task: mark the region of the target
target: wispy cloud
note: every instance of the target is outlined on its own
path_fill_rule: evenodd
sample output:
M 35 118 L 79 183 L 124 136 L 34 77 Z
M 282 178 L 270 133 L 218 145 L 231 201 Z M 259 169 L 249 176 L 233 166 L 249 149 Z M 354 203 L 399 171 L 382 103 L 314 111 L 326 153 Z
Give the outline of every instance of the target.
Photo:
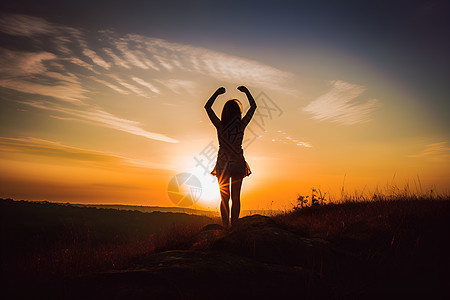
M 105 61 L 104 59 L 99 56 L 98 56 L 96 52 L 90 49 L 84 49 L 83 52 L 84 55 L 88 57 L 97 65 L 102 67 L 106 69 L 108 69 L 110 68 L 110 64 Z
M 137 68 L 146 69 L 146 70 L 151 68 L 157 71 L 161 70 L 148 58 L 146 54 L 139 50 L 134 50 L 129 48 L 129 42 L 134 42 L 125 37 L 118 40 L 114 40 L 113 45 L 115 45 L 118 50 L 123 55 L 123 60 L 127 62 L 128 65 L 132 65 Z
M 111 79 L 112 78 L 119 84 L 131 91 L 137 95 L 144 97 L 149 97 L 148 94 L 144 92 L 139 88 L 129 83 L 122 79 L 118 76 L 114 75 L 110 75 Z
M 441 142 L 433 143 L 426 145 L 424 150 L 416 154 L 410 155 L 409 156 L 409 157 L 418 158 L 423 158 L 431 160 L 440 161 L 445 161 L 449 162 L 450 156 L 450 147 L 448 147 L 448 143 L 445 141 L 446 142 Z
M 54 25 L 41 18 L 24 15 L 12 14 L 3 14 L 0 19 L 0 30 L 8 34 L 18 36 L 23 36 L 30 37 L 38 35 L 48 35 L 57 34 L 58 32 L 57 26 Z
M 92 77 L 93 80 L 102 84 L 117 92 L 121 94 L 126 95 L 131 94 L 118 86 L 108 82 L 104 80 L 102 80 L 98 78 Z
M 18 76 L 22 76 L 32 74 L 37 74 L 45 72 L 47 68 L 44 64 L 44 61 L 52 60 L 56 58 L 56 55 L 52 53 L 43 51 L 38 52 L 13 51 L 6 49 L 0 48 L 0 72 L 7 76 L 13 77 Z
M 69 61 L 74 64 L 87 69 L 93 72 L 96 72 L 93 67 L 93 66 L 76 57 L 72 57 Z
M 311 102 L 302 110 L 313 115 L 313 119 L 324 121 L 330 121 L 346 125 L 350 125 L 367 122 L 371 119 L 371 113 L 379 107 L 381 103 L 376 99 L 361 101 L 356 99 L 363 94 L 366 89 L 365 87 L 339 80 L 329 82 L 331 87 L 329 91 Z
M 45 96 L 45 100 L 36 101 L 33 97 L 22 103 L 51 112 L 53 116 L 70 121 L 74 120 L 87 121 L 97 125 L 119 130 L 151 139 L 172 143 L 178 141 L 163 134 L 151 132 L 143 129 L 143 124 L 116 116 L 102 107 L 93 95 L 101 93 L 104 98 L 112 94 L 114 99 L 137 97 L 154 98 L 175 94 L 179 95 L 194 94 L 198 84 L 192 79 L 198 77 L 236 83 L 245 83 L 251 86 L 282 90 L 286 88 L 286 81 L 293 75 L 256 61 L 202 48 L 135 34 L 118 34 L 110 30 L 100 31 L 88 37 L 83 31 L 72 27 L 51 23 L 41 18 L 23 15 L 3 14 L 0 18 L 0 31 L 43 50 L 26 52 L 9 49 L 0 49 L 0 86 L 20 92 Z M 95 47 L 88 41 L 101 40 L 101 47 Z
M 77 77 L 70 73 L 60 73 L 49 71 L 46 65 L 47 62 L 54 60 L 57 56 L 52 53 L 46 52 L 35 52 L 13 51 L 5 49 L 0 49 L 0 75 L 2 79 L 0 79 L 0 86 L 22 92 L 36 94 L 58 98 L 65 101 L 72 102 L 80 102 L 80 100 L 86 98 L 83 94 L 86 92 Z
M 69 102 L 76 103 L 80 103 L 80 99 L 85 97 L 82 93 L 86 91 L 80 86 L 67 84 L 49 85 L 45 85 L 29 82 L 25 80 L 15 79 L 16 80 L 9 79 L 4 80 L 0 80 L 0 86 L 11 89 L 18 90 L 25 93 L 37 94 L 47 96 L 58 98 Z
M 79 163 L 101 164 L 110 167 L 115 165 L 118 166 L 129 166 L 147 168 L 165 169 L 166 167 L 160 164 L 146 161 L 142 161 L 131 159 L 111 153 L 103 152 L 75 147 L 62 144 L 58 142 L 35 138 L 28 137 L 26 138 L 20 138 L 0 137 L 0 148 L 3 153 L 17 153 L 42 156 L 54 159 L 60 159 L 73 161 Z
M 2 152 L 23 153 L 28 154 L 62 158 L 79 161 L 98 161 L 102 162 L 123 161 L 123 159 L 113 155 L 64 145 L 60 143 L 46 140 L 28 137 L 29 138 L 18 138 L 0 137 L 0 148 Z
M 68 58 L 74 64 L 93 70 L 92 66 L 98 66 L 115 73 L 121 68 L 127 71 L 133 67 L 154 72 L 165 72 L 184 71 L 209 76 L 222 81 L 239 82 L 245 82 L 249 85 L 263 87 L 267 89 L 286 89 L 285 81 L 294 76 L 290 73 L 285 72 L 254 60 L 238 57 L 207 49 L 134 34 L 118 35 L 109 30 L 101 31 L 97 33 L 103 41 L 109 41 L 109 46 L 103 48 L 96 51 L 90 48 L 82 31 L 72 27 L 54 24 L 40 18 L 23 15 L 14 15 L 8 14 L 0 16 L 0 31 L 10 35 L 26 37 L 34 41 L 47 36 L 54 43 L 56 48 L 73 46 L 74 42 L 78 43 L 79 51 L 84 55 L 78 57 L 72 53 L 72 57 L 54 57 L 54 59 Z M 60 54 L 65 56 L 70 54 L 66 51 Z M 186 80 L 186 78 L 170 78 L 177 80 Z
M 222 81 L 235 82 L 246 82 L 250 85 L 263 87 L 267 89 L 282 89 L 286 88 L 286 82 L 294 75 L 256 61 L 202 48 L 171 42 L 161 39 L 146 37 L 134 34 L 128 34 L 121 38 L 116 44 L 122 53 L 134 66 L 146 69 L 150 67 L 154 70 L 160 71 L 164 70 L 168 72 L 183 71 L 204 75 L 215 78 Z M 131 44 L 139 46 L 140 50 L 135 50 L 131 49 Z M 111 35 L 111 32 L 105 32 L 105 34 Z
M 49 44 L 54 45 L 56 51 L 69 56 L 72 52 L 69 45 L 74 41 L 83 46 L 86 46 L 86 42 L 82 37 L 83 35 L 80 30 L 69 26 L 60 25 L 48 22 L 44 19 L 27 15 L 15 14 L 0 14 L 0 31 L 13 36 L 26 37 L 34 40 L 46 37 L 51 37 Z
M 128 64 L 126 60 L 121 58 L 112 51 L 112 49 L 106 48 L 102 50 L 104 50 L 105 54 L 106 53 L 113 59 L 113 63 L 117 66 L 122 67 L 126 69 L 131 69 L 130 65 Z
M 132 81 L 133 80 L 143 86 L 148 88 L 150 90 L 155 93 L 160 94 L 160 90 L 152 84 L 140 78 L 136 77 L 132 77 Z
M 305 141 L 294 138 L 290 136 L 285 132 L 281 130 L 277 130 L 277 137 L 274 137 L 270 140 L 273 142 L 279 142 L 285 144 L 293 144 L 299 147 L 311 148 L 312 146 L 310 143 Z
M 157 80 L 158 82 L 167 87 L 174 92 L 178 94 L 183 94 L 187 92 L 188 93 L 192 94 L 196 86 L 195 82 L 189 80 L 173 79 L 170 79 L 166 80 Z
M 63 113 L 63 114 L 75 117 L 79 120 L 91 122 L 97 125 L 125 132 L 150 139 L 171 143 L 178 143 L 178 140 L 174 139 L 162 134 L 148 131 L 142 128 L 140 123 L 115 116 L 98 108 L 88 106 L 82 109 L 80 108 L 70 108 L 64 105 L 46 101 L 21 101 L 21 103 L 37 108 L 55 112 Z

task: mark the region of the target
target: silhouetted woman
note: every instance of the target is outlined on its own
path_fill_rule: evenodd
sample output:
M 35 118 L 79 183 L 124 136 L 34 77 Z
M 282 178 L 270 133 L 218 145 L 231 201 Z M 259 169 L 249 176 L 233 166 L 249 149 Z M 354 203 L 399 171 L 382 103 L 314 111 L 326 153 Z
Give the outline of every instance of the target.
M 223 225 L 226 229 L 229 225 L 230 213 L 229 202 L 231 194 L 232 205 L 231 212 L 231 225 L 238 219 L 240 210 L 240 194 L 243 178 L 251 174 L 251 171 L 244 157 L 243 152 L 242 145 L 244 130 L 250 121 L 257 107 L 255 102 L 249 90 L 244 86 L 239 86 L 238 90 L 245 93 L 250 103 L 250 108 L 244 117 L 241 119 L 242 110 L 240 101 L 236 99 L 228 100 L 224 105 L 220 120 L 211 108 L 218 95 L 225 93 L 225 88 L 221 87 L 217 89 L 204 106 L 211 121 L 217 130 L 219 145 L 218 155 L 216 164 L 211 174 L 217 176 L 220 188 L 221 202 L 220 208 Z M 231 181 L 231 193 L 230 192 L 230 179 Z

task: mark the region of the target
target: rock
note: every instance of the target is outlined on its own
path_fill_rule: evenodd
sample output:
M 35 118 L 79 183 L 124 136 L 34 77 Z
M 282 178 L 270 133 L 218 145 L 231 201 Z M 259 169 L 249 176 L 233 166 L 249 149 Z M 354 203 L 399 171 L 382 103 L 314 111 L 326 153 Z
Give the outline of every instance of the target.
M 149 256 L 141 261 L 137 269 L 120 272 L 98 274 L 81 277 L 71 282 L 65 294 L 65 298 L 80 299 L 109 299 L 194 299 L 269 298 L 279 297 L 284 298 L 292 297 L 311 298 L 318 296 L 329 297 L 329 289 L 325 284 L 315 285 L 318 278 L 302 268 L 289 266 L 266 264 L 247 258 L 216 251 L 201 251 L 185 250 L 183 251 L 169 251 Z
M 354 281 L 346 283 L 338 280 L 342 274 L 332 274 L 345 269 L 340 265 L 346 265 L 347 257 L 330 243 L 321 239 L 308 237 L 294 233 L 277 224 L 269 217 L 254 215 L 240 219 L 228 230 L 217 224 L 209 224 L 200 231 L 189 250 L 168 251 L 145 256 L 136 261 L 134 267 L 123 271 L 83 276 L 70 281 L 62 293 L 63 298 L 82 299 L 112 298 L 117 299 L 158 299 L 162 298 L 177 299 L 284 298 L 320 299 L 331 297 L 338 289 L 340 294 L 348 288 L 344 284 L 352 285 L 349 290 L 355 290 Z
M 209 224 L 205 226 L 199 231 L 203 232 L 206 231 L 223 230 L 227 230 L 224 227 L 218 224 Z
M 218 251 L 221 251 L 251 258 L 263 262 L 267 263 L 299 266 L 322 275 L 328 269 L 335 269 L 335 265 L 340 262 L 345 254 L 341 252 L 328 242 L 322 239 L 316 238 L 310 238 L 298 235 L 287 230 L 276 224 L 271 218 L 257 215 L 253 215 L 238 220 L 229 233 L 213 242 L 211 248 Z
M 218 239 L 226 235 L 227 231 L 223 226 L 216 224 L 207 224 L 194 239 L 194 241 L 191 247 L 191 249 L 195 250 L 206 249 L 210 249 L 213 243 Z
M 232 231 L 240 231 L 252 228 L 273 227 L 277 227 L 278 225 L 269 217 L 257 214 L 255 215 L 248 216 L 238 219 L 236 222 L 231 228 Z

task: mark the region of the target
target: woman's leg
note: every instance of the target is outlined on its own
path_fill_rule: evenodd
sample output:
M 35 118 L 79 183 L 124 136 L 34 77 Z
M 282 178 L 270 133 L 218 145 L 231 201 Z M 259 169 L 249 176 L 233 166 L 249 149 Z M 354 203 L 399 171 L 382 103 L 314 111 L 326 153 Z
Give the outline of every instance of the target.
M 243 178 L 238 178 L 240 179 L 232 179 L 231 182 L 231 197 L 232 201 L 231 216 L 231 223 L 232 225 L 238 220 L 240 211 L 240 195 L 242 183 Z
M 227 229 L 229 225 L 230 209 L 229 211 L 230 190 L 230 177 L 224 176 L 222 176 L 218 178 L 220 191 L 221 199 L 221 203 L 220 208 L 223 225 Z

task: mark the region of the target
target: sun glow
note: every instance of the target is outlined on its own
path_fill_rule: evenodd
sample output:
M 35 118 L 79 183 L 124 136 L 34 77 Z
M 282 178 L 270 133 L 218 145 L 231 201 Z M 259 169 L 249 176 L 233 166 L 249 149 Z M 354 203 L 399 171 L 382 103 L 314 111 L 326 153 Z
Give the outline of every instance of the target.
M 200 180 L 201 184 L 201 193 L 197 203 L 198 204 L 205 207 L 218 206 L 220 202 L 220 197 L 219 186 L 216 177 L 215 177 L 201 169 L 197 167 L 198 168 L 193 168 L 188 171 L 195 176 Z

